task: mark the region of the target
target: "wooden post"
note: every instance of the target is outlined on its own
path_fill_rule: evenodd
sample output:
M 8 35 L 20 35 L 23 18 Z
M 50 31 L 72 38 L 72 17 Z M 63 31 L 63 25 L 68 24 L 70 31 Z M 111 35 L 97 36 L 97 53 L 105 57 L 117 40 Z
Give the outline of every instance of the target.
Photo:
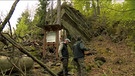
M 44 34 L 43 43 L 43 58 L 45 58 L 46 52 L 46 43 L 47 45 L 46 38 L 46 30 L 44 30 Z
M 58 54 L 59 42 L 59 30 L 57 30 L 56 33 L 56 58 L 58 58 Z

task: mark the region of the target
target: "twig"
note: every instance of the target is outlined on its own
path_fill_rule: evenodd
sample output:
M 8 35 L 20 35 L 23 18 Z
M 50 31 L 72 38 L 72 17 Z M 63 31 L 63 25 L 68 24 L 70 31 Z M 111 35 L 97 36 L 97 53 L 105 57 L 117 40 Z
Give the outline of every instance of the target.
M 11 60 L 7 58 L 13 66 L 19 70 L 23 75 L 24 76 L 26 76 L 22 70 L 17 66 L 16 65 L 16 64 L 11 61 Z M 18 58 L 18 60 L 17 63 L 19 60 Z

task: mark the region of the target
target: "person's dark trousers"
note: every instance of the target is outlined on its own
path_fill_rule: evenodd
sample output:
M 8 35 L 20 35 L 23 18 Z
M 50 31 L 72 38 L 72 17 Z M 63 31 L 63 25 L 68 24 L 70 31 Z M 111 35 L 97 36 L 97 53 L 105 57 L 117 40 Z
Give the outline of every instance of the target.
M 86 74 L 86 70 L 84 60 L 84 58 L 78 58 L 74 60 L 76 61 L 75 62 L 77 67 L 77 76 L 88 76 Z
M 68 58 L 64 58 L 62 59 L 63 69 L 63 76 L 67 76 L 68 74 Z

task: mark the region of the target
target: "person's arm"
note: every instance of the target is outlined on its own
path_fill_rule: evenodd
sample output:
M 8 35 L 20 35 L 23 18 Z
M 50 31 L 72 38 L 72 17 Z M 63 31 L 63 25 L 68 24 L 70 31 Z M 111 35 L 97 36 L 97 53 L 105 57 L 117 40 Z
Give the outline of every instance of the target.
M 81 42 L 80 45 L 80 49 L 84 51 L 88 51 L 89 49 L 90 48 L 86 48 L 84 44 Z
M 63 43 L 60 43 L 58 50 L 59 57 L 62 57 L 62 52 L 61 52 L 63 48 Z

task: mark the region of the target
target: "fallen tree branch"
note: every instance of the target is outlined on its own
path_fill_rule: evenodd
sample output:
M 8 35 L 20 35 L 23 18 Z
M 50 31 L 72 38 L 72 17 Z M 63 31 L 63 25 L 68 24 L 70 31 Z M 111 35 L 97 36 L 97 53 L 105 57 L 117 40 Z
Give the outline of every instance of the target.
M 14 11 L 17 4 L 20 0 L 16 0 L 13 4 L 10 10 L 10 11 L 3 22 L 2 21 L 2 25 L 0 25 L 0 31 L 1 33 L 6 24 L 10 19 Z
M 10 11 L 3 22 L 0 24 L 0 31 L 1 33 L 3 29 L 7 23 L 7 21 L 8 23 L 14 11 L 17 4 L 20 0 L 16 0 L 13 4 L 10 10 Z M 6 41 L 5 42 L 0 34 L 0 41 L 2 42 L 6 45 L 8 45 Z
M 26 76 L 24 72 L 14 63 L 16 63 L 19 61 L 17 59 L 17 62 L 13 63 L 15 62 L 11 61 L 8 57 L 8 60 L 13 66 L 11 69 L 10 73 L 9 74 L 10 76 L 12 69 L 13 71 L 14 66 L 16 69 L 18 69 L 19 73 L 20 71 L 22 75 L 25 76 Z
M 13 40 L 8 34 L 1 33 L 3 34 L 1 34 L 4 39 L 8 41 L 14 46 L 17 48 L 23 53 L 30 57 L 42 67 L 47 71 L 50 73 L 48 74 L 51 74 L 53 76 L 58 76 L 53 72 L 43 63 L 35 57 L 29 53 L 27 49 L 24 48 L 19 44 L 15 41 L 14 42 L 14 38 Z

